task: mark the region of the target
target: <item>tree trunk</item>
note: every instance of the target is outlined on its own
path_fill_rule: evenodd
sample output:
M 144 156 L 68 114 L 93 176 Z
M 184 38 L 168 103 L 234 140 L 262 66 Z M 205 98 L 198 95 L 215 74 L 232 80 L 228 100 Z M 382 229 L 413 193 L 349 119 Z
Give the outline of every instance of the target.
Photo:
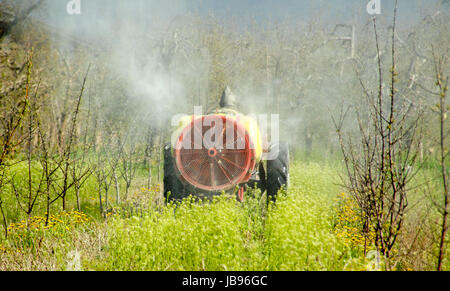
M 77 206 L 77 210 L 80 211 L 81 211 L 80 198 L 80 185 L 79 187 L 78 182 L 75 186 L 76 188 L 76 192 Z
M 113 173 L 115 182 L 116 198 L 116 203 L 119 204 L 120 204 L 120 193 L 119 184 L 117 176 L 116 170 L 114 167 Z
M 102 195 L 101 191 L 102 193 L 102 181 L 99 181 L 98 187 L 99 203 L 99 208 L 101 216 L 103 216 L 104 211 L 103 210 Z
M 148 189 L 150 189 L 152 184 L 152 162 L 150 158 L 148 160 Z
M 9 238 L 8 237 L 8 230 L 6 217 L 4 213 L 4 211 L 2 205 L 3 203 L 4 202 L 0 201 L 0 211 L 2 215 L 4 230 L 5 235 L 5 239 Z

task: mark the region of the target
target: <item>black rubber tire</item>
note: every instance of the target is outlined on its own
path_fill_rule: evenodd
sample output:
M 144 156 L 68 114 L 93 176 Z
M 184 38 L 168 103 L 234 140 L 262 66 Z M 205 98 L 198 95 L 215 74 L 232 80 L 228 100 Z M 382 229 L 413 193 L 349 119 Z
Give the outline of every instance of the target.
M 178 177 L 177 171 L 175 167 L 174 159 L 172 153 L 172 149 L 170 145 L 164 147 L 164 177 L 163 181 L 164 185 L 164 197 L 166 202 L 173 201 L 179 201 L 188 196 L 185 193 L 185 188 L 183 184 Z
M 275 202 L 279 191 L 283 186 L 287 190 L 289 183 L 289 148 L 287 143 L 280 143 L 271 145 L 271 151 L 276 150 L 278 147 L 279 153 L 276 159 L 267 161 L 267 193 L 268 201 L 272 201 Z

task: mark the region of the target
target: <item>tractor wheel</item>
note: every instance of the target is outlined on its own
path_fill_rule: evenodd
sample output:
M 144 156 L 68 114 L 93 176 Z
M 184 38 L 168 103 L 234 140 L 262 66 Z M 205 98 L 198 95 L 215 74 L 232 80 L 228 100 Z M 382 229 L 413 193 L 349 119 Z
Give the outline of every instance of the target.
M 275 202 L 279 191 L 283 186 L 286 190 L 289 183 L 289 149 L 287 143 L 280 143 L 271 145 L 271 152 L 278 149 L 279 153 L 276 159 L 267 161 L 267 193 L 268 201 L 272 201 Z
M 165 201 L 172 201 L 181 200 L 186 197 L 183 184 L 179 179 L 175 167 L 174 159 L 172 155 L 172 150 L 169 144 L 164 149 L 164 195 Z

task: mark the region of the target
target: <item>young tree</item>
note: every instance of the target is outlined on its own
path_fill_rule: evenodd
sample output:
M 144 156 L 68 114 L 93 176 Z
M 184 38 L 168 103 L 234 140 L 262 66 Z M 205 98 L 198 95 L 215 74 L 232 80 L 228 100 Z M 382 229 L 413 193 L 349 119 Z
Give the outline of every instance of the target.
M 447 160 L 448 152 L 446 148 L 447 143 L 446 142 L 448 135 L 448 130 L 446 126 L 449 122 L 446 122 L 449 109 L 446 102 L 446 98 L 448 89 L 449 76 L 445 76 L 444 68 L 448 60 L 448 55 L 444 55 L 439 58 L 435 57 L 435 62 L 436 85 L 440 91 L 437 94 L 439 98 L 438 108 L 437 112 L 439 116 L 439 160 L 441 171 L 443 194 L 443 201 L 442 206 L 439 206 L 439 212 L 442 216 L 442 220 L 439 241 L 439 249 L 437 265 L 437 270 L 442 271 L 446 250 L 446 236 L 450 226 L 448 220 L 450 213 L 449 172 L 447 165 Z
M 73 150 L 76 134 L 76 127 L 80 110 L 81 103 L 83 94 L 85 90 L 86 82 L 88 74 L 89 74 L 90 66 L 89 64 L 86 74 L 85 74 L 80 92 L 78 96 L 76 106 L 72 117 L 72 121 L 70 129 L 66 143 L 64 145 L 62 155 L 61 157 L 63 161 L 62 171 L 63 177 L 63 184 L 60 188 L 60 194 L 58 195 L 62 200 L 62 208 L 64 212 L 66 209 L 66 197 L 69 189 L 72 188 L 75 183 L 79 183 L 79 179 L 71 182 L 69 180 L 71 172 L 70 169 L 72 160 Z M 87 170 L 82 176 L 86 176 L 91 170 Z
M 43 186 L 45 179 L 44 172 L 39 169 L 40 165 L 36 165 L 34 162 L 34 156 L 37 149 L 34 148 L 34 137 L 37 125 L 37 96 L 38 86 L 34 95 L 34 98 L 28 98 L 29 108 L 27 124 L 25 124 L 26 128 L 26 157 L 27 171 L 25 179 L 21 179 L 20 183 L 22 184 L 23 180 L 26 180 L 26 189 L 16 187 L 15 174 L 13 174 L 10 183 L 14 192 L 18 206 L 27 216 L 27 226 L 38 198 L 43 192 Z M 34 178 L 35 173 L 42 172 L 39 178 Z
M 394 12 L 394 22 L 392 28 L 392 38 L 389 93 L 385 92 L 379 45 L 379 39 L 375 17 L 373 23 L 377 53 L 378 86 L 377 95 L 372 95 L 360 78 L 360 81 L 366 100 L 363 106 L 355 109 L 359 131 L 359 135 L 355 141 L 346 137 L 343 132 L 343 123 L 347 112 L 341 114 L 339 121 L 334 121 L 338 134 L 347 171 L 348 185 L 349 190 L 359 205 L 365 222 L 362 232 L 366 234 L 370 231 L 375 231 L 375 243 L 377 250 L 389 260 L 392 254 L 392 250 L 396 242 L 404 222 L 405 211 L 408 206 L 408 186 L 413 176 L 417 173 L 418 169 L 416 162 L 417 154 L 417 142 L 420 140 L 418 126 L 422 113 L 413 104 L 406 101 L 397 89 L 398 78 L 395 39 L 397 8 L 396 4 Z
M 130 188 L 135 177 L 138 163 L 138 156 L 139 152 L 137 150 L 137 142 L 136 137 L 131 137 L 125 146 L 122 152 L 121 157 L 121 163 L 119 169 L 121 176 L 125 183 L 125 187 L 126 187 L 124 200 L 127 200 L 129 193 Z M 120 202 L 120 197 L 118 196 L 116 200 L 118 204 Z
M 0 124 L 3 134 L 0 134 L 0 144 L 1 148 L 0 157 L 0 211 L 2 215 L 5 237 L 8 237 L 7 220 L 3 206 L 2 192 L 5 181 L 6 173 L 9 166 L 8 162 L 8 158 L 12 151 L 21 144 L 24 140 L 15 140 L 17 133 L 22 126 L 29 108 L 29 104 L 31 84 L 31 78 L 33 63 L 33 50 L 31 49 L 28 54 L 28 58 L 24 64 L 18 67 L 21 73 L 26 67 L 26 76 L 25 81 L 17 83 L 20 79 L 21 75 L 13 74 L 13 80 L 11 86 L 1 93 L 0 104 L 1 114 L 0 116 L 1 124 Z M 8 60 L 2 60 L 2 64 L 4 62 L 12 63 Z

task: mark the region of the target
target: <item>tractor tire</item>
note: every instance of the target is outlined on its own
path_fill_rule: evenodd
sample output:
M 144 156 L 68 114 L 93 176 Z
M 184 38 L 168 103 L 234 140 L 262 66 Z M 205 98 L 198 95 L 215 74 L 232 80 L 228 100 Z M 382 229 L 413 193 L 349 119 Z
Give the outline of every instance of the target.
M 163 181 L 164 185 L 164 198 L 166 202 L 173 201 L 179 201 L 188 196 L 185 193 L 185 188 L 183 184 L 180 180 L 176 169 L 174 159 L 172 153 L 172 149 L 170 145 L 166 145 L 164 149 L 164 177 Z
M 283 186 L 286 191 L 289 183 L 289 148 L 287 143 L 279 143 L 271 145 L 271 151 L 279 149 L 279 153 L 276 159 L 267 161 L 267 200 L 268 202 L 272 201 L 275 202 L 279 191 Z

